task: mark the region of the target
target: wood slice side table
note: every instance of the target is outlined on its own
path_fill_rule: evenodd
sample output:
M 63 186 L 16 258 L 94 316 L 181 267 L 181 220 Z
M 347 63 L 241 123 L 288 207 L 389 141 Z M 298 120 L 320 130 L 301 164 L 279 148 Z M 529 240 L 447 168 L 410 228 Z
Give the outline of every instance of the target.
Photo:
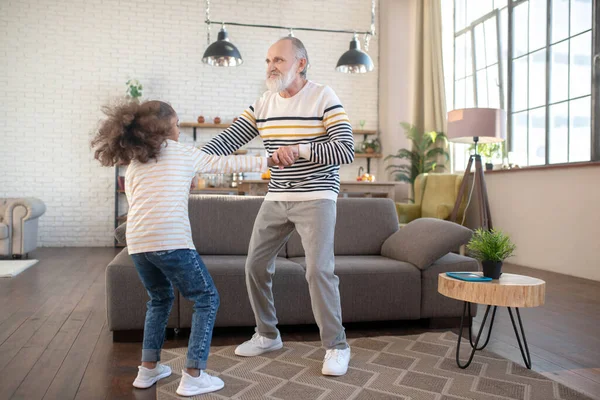
M 476 351 L 484 349 L 488 344 L 491 334 L 496 311 L 498 306 L 507 307 L 523 359 L 527 368 L 531 370 L 531 359 L 519 310 L 524 307 L 536 307 L 544 304 L 545 298 L 545 281 L 536 278 L 515 274 L 503 273 L 499 279 L 485 282 L 465 281 L 450 277 L 441 272 L 438 277 L 438 292 L 444 296 L 463 301 L 464 305 L 456 354 L 456 361 L 458 366 L 463 369 L 467 368 L 471 363 Z M 472 337 L 472 321 L 469 327 L 469 340 L 472 350 L 469 358 L 466 364 L 461 364 L 459 356 L 463 330 L 463 321 L 465 316 L 471 317 L 470 303 L 483 304 L 487 306 L 478 334 L 474 341 Z M 493 306 L 493 310 L 486 340 L 482 346 L 478 347 L 490 310 Z M 517 328 L 511 308 L 515 309 L 518 321 L 519 329 Z

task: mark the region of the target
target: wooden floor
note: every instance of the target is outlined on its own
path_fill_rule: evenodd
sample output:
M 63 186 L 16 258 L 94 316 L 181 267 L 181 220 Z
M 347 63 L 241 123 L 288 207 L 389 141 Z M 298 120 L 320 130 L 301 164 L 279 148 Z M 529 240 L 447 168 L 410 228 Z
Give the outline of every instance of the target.
M 113 343 L 106 325 L 104 269 L 117 252 L 110 248 L 41 248 L 29 255 L 41 261 L 14 278 L 0 278 L 0 399 L 83 399 L 155 399 L 155 388 L 144 390 L 133 389 L 131 384 L 136 374 L 141 352 L 141 343 Z M 507 265 L 503 271 L 530 275 L 547 281 L 546 305 L 521 311 L 533 360 L 533 369 L 600 400 L 600 283 L 543 271 Z M 497 316 L 489 349 L 516 362 L 522 363 L 508 314 L 503 308 Z M 399 335 L 425 331 L 421 324 L 411 323 L 346 326 L 348 337 L 394 334 Z M 231 330 L 216 330 L 213 343 L 217 345 L 239 343 L 252 335 L 252 328 Z M 282 330 L 284 340 L 317 340 L 319 335 L 314 327 L 293 327 Z M 186 345 L 186 338 L 168 340 L 165 347 L 181 347 Z M 481 308 L 474 325 L 477 326 L 483 314 Z

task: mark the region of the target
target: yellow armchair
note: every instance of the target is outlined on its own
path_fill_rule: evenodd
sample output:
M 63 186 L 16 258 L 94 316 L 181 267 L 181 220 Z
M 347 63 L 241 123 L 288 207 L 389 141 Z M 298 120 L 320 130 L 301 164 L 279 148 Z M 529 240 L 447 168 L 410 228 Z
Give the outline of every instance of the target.
M 414 192 L 415 204 L 396 203 L 398 218 L 400 224 L 406 224 L 418 218 L 433 218 L 449 220 L 457 198 L 459 189 L 464 175 L 451 174 L 429 173 L 417 175 L 414 184 Z M 462 201 L 456 222 L 461 223 L 465 211 L 466 201 Z

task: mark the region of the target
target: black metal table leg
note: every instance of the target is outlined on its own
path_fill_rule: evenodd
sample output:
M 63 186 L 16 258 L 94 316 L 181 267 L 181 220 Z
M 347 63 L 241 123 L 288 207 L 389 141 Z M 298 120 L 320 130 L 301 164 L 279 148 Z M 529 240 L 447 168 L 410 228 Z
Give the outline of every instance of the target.
M 520 315 L 519 308 L 515 308 L 516 313 L 518 318 L 519 326 L 521 332 L 521 336 L 523 340 L 523 345 L 522 345 L 520 336 L 516 326 L 514 318 L 510 307 L 507 306 L 511 320 L 523 359 L 525 364 L 528 369 L 531 369 L 532 364 L 528 346 L 526 339 L 522 322 Z
M 470 306 L 470 302 L 464 302 L 463 313 L 461 317 L 461 322 L 456 354 L 456 361 L 458 366 L 462 369 L 467 368 L 471 363 L 476 351 L 485 348 L 489 341 L 493 324 L 495 317 L 497 306 L 494 307 L 486 341 L 481 347 L 477 347 L 481 338 L 489 312 L 492 306 L 488 305 L 479 330 L 475 343 L 472 340 L 472 319 L 469 326 L 469 340 L 472 350 L 468 360 L 466 364 L 461 365 L 460 360 L 460 347 L 462 339 L 464 317 L 467 312 L 468 307 L 468 316 L 471 317 Z

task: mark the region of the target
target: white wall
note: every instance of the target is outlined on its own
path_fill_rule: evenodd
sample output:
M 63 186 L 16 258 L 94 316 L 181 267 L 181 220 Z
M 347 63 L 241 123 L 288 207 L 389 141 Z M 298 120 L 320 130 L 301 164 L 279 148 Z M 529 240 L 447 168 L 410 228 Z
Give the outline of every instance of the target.
M 36 196 L 46 203 L 47 211 L 40 221 L 40 244 L 46 246 L 68 246 L 111 245 L 114 207 L 114 169 L 99 167 L 88 146 L 100 116 L 100 106 L 112 98 L 124 94 L 126 80 L 137 77 L 144 86 L 144 98 L 157 98 L 171 102 L 183 121 L 194 121 L 198 115 L 219 116 L 226 122 L 253 102 L 264 90 L 264 58 L 269 45 L 289 32 L 272 30 L 229 26 L 230 39 L 239 47 L 244 59 L 243 66 L 229 69 L 212 67 L 202 64 L 201 57 L 207 45 L 204 2 L 200 0 L 43 0 L 1 0 L 0 5 L 0 180 L 0 196 Z M 298 1 L 288 0 L 268 0 L 257 2 L 234 0 L 212 0 L 211 19 L 260 24 L 289 25 L 338 29 L 369 30 L 371 1 L 365 0 Z M 362 75 L 341 74 L 334 70 L 338 59 L 348 48 L 352 35 L 295 31 L 295 36 L 304 41 L 311 61 L 309 79 L 331 86 L 341 99 L 354 125 L 361 119 L 367 120 L 365 128 L 378 128 L 378 37 L 372 38 L 369 53 L 377 66 L 374 72 Z M 342 179 L 354 179 L 359 165 L 366 165 L 365 159 L 357 159 L 355 164 L 342 168 Z M 198 141 L 199 146 L 217 132 L 204 131 Z M 191 129 L 183 129 L 182 142 L 191 143 Z M 212 26 L 211 41 L 215 41 L 219 26 Z M 375 162 L 373 173 L 378 174 Z
M 600 281 L 600 212 L 598 208 L 600 201 L 600 187 L 598 183 L 600 174 L 600 165 L 583 167 L 573 167 L 562 169 L 545 169 L 496 172 L 485 174 L 493 226 L 507 233 L 517 246 L 516 255 L 507 261 L 511 263 L 565 274 Z M 469 216 L 477 210 L 477 204 L 471 204 Z
M 411 122 L 413 111 L 412 99 L 414 87 L 414 79 L 415 73 L 412 60 L 415 49 L 414 42 L 416 34 L 416 25 L 415 21 L 417 0 L 380 0 L 380 80 L 379 85 L 380 101 L 379 105 L 380 125 L 380 134 L 384 156 L 395 153 L 401 148 L 409 148 L 411 144 L 399 122 Z M 379 180 L 394 180 L 385 168 L 387 165 L 405 163 L 396 159 L 386 161 L 382 158 L 377 161 Z M 409 195 L 408 185 L 398 183 L 396 193 L 396 199 L 403 202 Z

